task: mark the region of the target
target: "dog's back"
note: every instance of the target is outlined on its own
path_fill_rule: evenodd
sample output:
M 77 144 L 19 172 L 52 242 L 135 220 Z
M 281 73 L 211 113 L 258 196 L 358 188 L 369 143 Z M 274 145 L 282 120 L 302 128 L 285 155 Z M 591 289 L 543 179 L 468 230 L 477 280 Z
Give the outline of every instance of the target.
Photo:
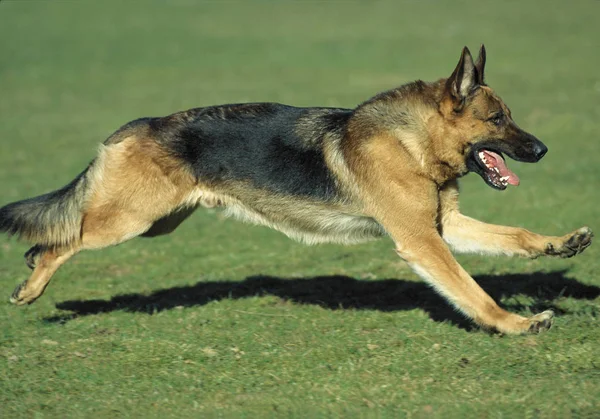
M 134 229 L 136 235 L 151 236 L 171 232 L 198 206 L 223 207 L 228 215 L 276 229 L 295 239 L 308 243 L 328 242 L 353 243 L 381 236 L 384 230 L 371 218 L 361 216 L 359 209 L 353 207 L 345 186 L 349 181 L 335 174 L 342 162 L 340 146 L 353 110 L 333 108 L 301 108 L 272 103 L 226 105 L 193 109 L 163 117 L 138 119 L 123 126 L 105 141 L 98 156 L 75 182 L 56 192 L 36 198 L 12 204 L 0 210 L 2 229 L 44 246 L 69 245 L 83 239 L 85 223 L 106 230 L 112 214 L 130 213 L 130 222 L 119 230 Z M 124 231 L 121 235 L 128 237 L 134 233 Z M 121 240 L 113 238 L 111 245 Z
M 320 200 L 335 199 L 336 191 L 335 182 L 325 160 L 323 142 L 334 137 L 341 137 L 352 111 L 343 109 L 315 108 L 300 108 L 271 103 L 258 103 L 220 106 L 196 109 L 162 118 L 152 120 L 149 124 L 154 130 L 157 141 L 189 167 L 200 182 L 222 191 L 235 184 L 284 196 L 304 197 Z

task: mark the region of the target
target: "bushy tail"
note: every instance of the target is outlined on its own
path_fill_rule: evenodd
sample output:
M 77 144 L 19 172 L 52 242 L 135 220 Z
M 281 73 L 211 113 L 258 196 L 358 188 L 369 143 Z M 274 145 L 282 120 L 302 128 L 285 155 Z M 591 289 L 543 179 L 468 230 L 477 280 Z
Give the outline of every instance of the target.
M 59 245 L 68 245 L 80 238 L 83 208 L 85 200 L 88 180 L 87 175 L 91 165 L 66 186 L 56 191 L 40 196 L 6 205 L 0 209 L 0 232 L 4 232 L 34 243 L 48 246 Z

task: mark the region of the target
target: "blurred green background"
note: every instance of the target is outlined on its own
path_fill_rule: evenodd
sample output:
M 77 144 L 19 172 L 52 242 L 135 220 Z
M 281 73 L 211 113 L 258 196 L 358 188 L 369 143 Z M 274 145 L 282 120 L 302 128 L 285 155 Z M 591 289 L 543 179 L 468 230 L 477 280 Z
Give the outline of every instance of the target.
M 215 211 L 199 211 L 173 235 L 150 240 L 137 239 L 119 247 L 83 254 L 62 268 L 43 297 L 31 307 L 0 306 L 0 414 L 4 417 L 307 417 L 311 416 L 460 417 L 592 417 L 600 411 L 599 251 L 595 245 L 576 258 L 531 260 L 459 256 L 459 261 L 503 306 L 526 315 L 550 307 L 559 313 L 554 329 L 541 336 L 499 338 L 470 327 L 423 284 L 394 254 L 390 240 L 349 247 L 330 245 L 304 247 L 273 231 L 224 219 Z M 450 75 L 465 44 L 475 51 L 483 41 L 488 49 L 487 81 L 509 105 L 518 124 L 544 141 L 550 150 L 540 164 L 509 163 L 523 183 L 500 194 L 472 175 L 462 181 L 461 203 L 465 213 L 489 222 L 523 226 L 543 234 L 563 234 L 585 224 L 597 230 L 600 178 L 598 123 L 600 116 L 600 3 L 589 1 L 317 2 L 1 1 L 0 6 L 0 205 L 52 190 L 69 182 L 94 157 L 97 145 L 121 125 L 140 116 L 158 116 L 193 107 L 232 102 L 274 101 L 301 106 L 354 106 L 379 92 L 416 79 L 431 80 Z M 21 258 L 28 246 L 3 237 L 0 241 L 0 284 L 5 299 L 29 273 Z

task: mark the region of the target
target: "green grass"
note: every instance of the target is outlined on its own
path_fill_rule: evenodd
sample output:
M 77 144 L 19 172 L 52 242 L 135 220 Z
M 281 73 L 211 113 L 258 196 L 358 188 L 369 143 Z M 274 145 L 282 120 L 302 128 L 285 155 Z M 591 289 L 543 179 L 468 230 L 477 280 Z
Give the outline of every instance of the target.
M 503 306 L 523 314 L 553 307 L 559 314 L 553 330 L 540 336 L 493 337 L 463 322 L 396 257 L 390 240 L 355 246 L 302 246 L 271 230 L 222 219 L 218 212 L 200 210 L 173 235 L 150 240 L 137 239 L 115 248 L 80 255 L 60 270 L 42 299 L 27 308 L 0 305 L 0 417 L 425 417 L 592 417 L 600 412 L 600 298 L 600 249 L 594 245 L 578 258 L 531 260 L 458 256 L 461 263 Z M 186 108 L 227 102 L 276 101 L 298 105 L 353 106 L 378 92 L 418 78 L 430 80 L 449 75 L 465 43 L 475 49 L 484 41 L 488 49 L 487 80 L 510 106 L 517 123 L 547 143 L 550 153 L 537 165 L 509 163 L 522 179 L 522 185 L 499 194 L 473 175 L 464 179 L 461 203 L 465 213 L 490 222 L 522 226 L 547 234 L 563 234 L 585 224 L 598 230 L 600 82 L 598 44 L 599 2 L 407 2 L 302 2 L 255 3 L 131 2 L 0 2 L 0 205 L 66 185 L 94 156 L 97 145 L 123 123 L 141 116 L 163 115 Z M 29 273 L 21 258 L 27 245 L 0 237 L 0 286 L 5 299 Z

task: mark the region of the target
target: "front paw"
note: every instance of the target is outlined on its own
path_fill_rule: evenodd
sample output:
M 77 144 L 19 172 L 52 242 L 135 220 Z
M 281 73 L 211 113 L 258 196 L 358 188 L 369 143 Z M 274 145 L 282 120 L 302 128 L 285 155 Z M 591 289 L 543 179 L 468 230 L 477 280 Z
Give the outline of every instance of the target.
M 569 258 L 581 253 L 588 247 L 591 245 L 593 234 L 592 230 L 588 227 L 583 227 L 564 237 L 562 242 L 557 245 L 548 242 L 545 249 L 545 254 L 553 256 L 559 256 L 563 258 Z
M 528 319 L 529 326 L 526 333 L 537 334 L 548 330 L 551 328 L 554 321 L 554 312 L 551 310 L 547 310 Z
M 495 329 L 504 334 L 538 334 L 547 331 L 552 327 L 554 320 L 554 312 L 551 310 L 547 310 L 528 318 L 525 318 L 514 314 L 510 314 L 499 324 L 495 325 Z

